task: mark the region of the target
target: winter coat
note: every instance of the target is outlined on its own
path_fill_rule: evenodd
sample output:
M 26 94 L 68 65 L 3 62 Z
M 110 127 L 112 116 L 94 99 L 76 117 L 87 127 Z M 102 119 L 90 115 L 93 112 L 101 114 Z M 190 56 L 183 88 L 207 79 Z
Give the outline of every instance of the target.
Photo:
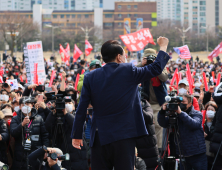
M 5 143 L 7 143 L 9 139 L 9 135 L 7 126 L 5 121 L 4 118 L 5 117 L 3 113 L 1 111 L 0 113 L 0 133 L 2 137 L 2 140 L 0 142 L 0 161 L 6 164 L 8 164 L 8 162 L 6 153 L 7 149 L 7 144 Z
M 178 139 L 180 140 L 180 148 L 182 152 L 182 154 L 186 157 L 196 155 L 203 153 L 206 153 L 206 147 L 205 143 L 204 134 L 202 126 L 202 113 L 196 110 L 195 111 L 193 107 L 192 108 L 189 114 L 186 114 L 188 113 L 182 111 L 178 116 L 178 123 L 177 123 L 179 131 L 179 135 Z M 169 124 L 169 117 L 165 117 L 165 115 L 166 111 L 162 110 L 158 113 L 158 121 L 159 125 L 165 128 L 167 128 Z M 178 155 L 178 144 L 176 141 L 176 149 Z
M 82 148 L 81 146 L 81 150 L 77 149 L 72 146 L 72 140 L 70 136 L 71 134 L 72 127 L 74 120 L 74 115 L 69 113 L 67 113 L 64 117 L 62 121 L 63 121 L 63 126 L 62 124 L 63 130 L 64 134 L 65 133 L 68 150 L 67 152 L 66 150 L 64 142 L 64 141 L 60 132 L 57 132 L 56 144 L 55 147 L 60 148 L 63 152 L 64 154 L 68 152 L 70 155 L 70 161 L 63 161 L 61 166 L 67 169 L 69 168 L 69 162 L 71 162 L 71 164 L 72 170 L 88 170 L 87 157 L 87 152 L 86 145 L 87 147 L 85 140 L 83 146 Z M 51 113 L 50 113 L 47 118 L 46 121 L 46 129 L 50 132 L 53 137 L 54 135 L 54 133 L 53 133 L 56 126 L 56 119 L 58 118 Z M 59 135 L 59 139 L 58 137 Z
M 214 133 L 212 135 L 210 146 L 210 152 L 215 153 L 217 153 L 218 150 L 222 140 L 222 96 L 215 96 L 213 93 L 213 98 L 216 103 L 218 107 L 218 109 L 213 120 L 213 122 L 212 126 L 214 126 Z M 220 155 L 222 155 L 222 148 L 220 151 Z
M 26 136 L 24 127 L 22 127 L 22 122 L 25 117 L 23 113 L 22 113 L 20 109 L 19 112 L 18 111 L 17 116 L 13 117 L 11 122 L 10 129 L 11 136 L 14 137 L 15 141 L 15 150 L 13 163 L 12 168 L 12 170 L 22 170 L 25 166 L 26 168 L 26 151 L 24 150 L 24 146 L 23 146 L 26 139 L 25 138 Z M 48 132 L 47 132 L 45 128 L 45 124 L 42 117 L 39 115 L 38 114 L 37 110 L 33 108 L 31 111 L 31 115 L 30 120 L 32 120 L 32 122 L 29 128 L 31 132 L 30 135 L 30 136 L 34 135 L 38 135 L 39 137 L 39 139 L 35 141 L 32 140 L 31 143 L 31 151 L 29 152 L 32 152 L 38 148 L 39 147 L 45 145 L 45 146 L 49 146 Z
M 146 100 L 142 100 L 142 106 L 143 114 L 145 122 L 146 127 L 149 135 L 145 136 L 141 138 L 136 139 L 136 145 L 138 152 L 138 157 L 142 158 L 145 161 L 147 169 L 155 169 L 158 164 L 157 159 L 158 161 L 158 152 L 157 141 L 155 133 L 155 127 L 153 123 L 153 111 L 150 105 Z

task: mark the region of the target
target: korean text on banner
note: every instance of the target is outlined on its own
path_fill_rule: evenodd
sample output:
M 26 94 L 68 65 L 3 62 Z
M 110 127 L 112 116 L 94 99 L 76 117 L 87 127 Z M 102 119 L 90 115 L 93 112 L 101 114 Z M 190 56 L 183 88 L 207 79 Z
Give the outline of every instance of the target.
M 10 85 L 11 89 L 11 91 L 16 89 L 17 91 L 18 89 L 18 84 L 17 79 L 12 79 L 14 80 L 7 80 L 6 82 Z
M 153 44 L 154 45 L 155 45 L 155 41 L 154 43 L 153 38 L 149 30 L 149 28 L 145 28 L 147 29 L 142 29 L 136 32 L 130 34 L 124 35 L 120 35 L 120 37 L 123 42 L 127 47 L 129 50 L 130 51 L 138 51 L 143 50 L 145 46 L 149 43 Z
M 38 83 L 43 84 L 44 84 L 45 80 L 46 80 L 46 76 L 44 62 L 43 54 L 42 43 L 41 41 L 37 41 L 33 42 L 28 42 L 24 47 L 24 52 L 25 62 L 27 78 L 27 82 L 30 86 L 33 83 L 34 79 L 34 63 L 38 63 L 37 73 L 38 77 Z
M 213 61 L 213 58 L 216 57 L 221 53 L 222 53 L 222 41 L 210 54 L 208 57 L 209 60 L 212 61 Z

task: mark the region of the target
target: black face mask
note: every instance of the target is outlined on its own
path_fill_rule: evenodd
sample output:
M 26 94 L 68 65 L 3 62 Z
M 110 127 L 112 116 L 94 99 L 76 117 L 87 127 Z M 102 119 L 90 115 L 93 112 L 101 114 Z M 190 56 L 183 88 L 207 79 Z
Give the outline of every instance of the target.
M 182 111 L 188 110 L 187 109 L 187 104 L 180 103 L 180 107 Z

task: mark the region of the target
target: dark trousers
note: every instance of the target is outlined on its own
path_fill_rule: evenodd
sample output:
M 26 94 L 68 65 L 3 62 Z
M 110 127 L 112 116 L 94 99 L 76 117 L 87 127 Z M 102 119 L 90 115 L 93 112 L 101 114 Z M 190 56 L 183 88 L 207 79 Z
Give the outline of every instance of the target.
M 208 167 L 207 161 L 207 157 L 205 153 L 201 154 L 200 154 L 188 157 L 185 157 L 185 162 L 186 170 L 207 170 L 207 165 Z M 180 166 L 181 170 L 185 170 L 184 169 L 180 163 Z
M 113 170 L 113 166 L 115 170 L 134 170 L 135 154 L 135 149 L 136 143 L 134 138 L 126 139 L 118 141 L 105 145 L 101 146 L 99 139 L 98 132 L 96 132 L 93 146 L 91 149 L 91 166 L 92 170 Z

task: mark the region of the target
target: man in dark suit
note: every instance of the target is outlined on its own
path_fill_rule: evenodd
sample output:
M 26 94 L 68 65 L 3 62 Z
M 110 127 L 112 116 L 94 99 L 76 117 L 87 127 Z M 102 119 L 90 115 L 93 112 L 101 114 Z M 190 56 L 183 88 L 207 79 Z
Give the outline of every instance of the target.
M 75 148 L 81 149 L 82 143 L 83 126 L 85 121 L 87 108 L 90 102 L 93 107 L 92 122 L 90 141 L 92 170 L 112 170 L 113 166 L 117 170 L 134 170 L 135 146 L 135 138 L 141 136 L 148 134 L 145 125 L 138 92 L 138 84 L 146 80 L 148 80 L 161 74 L 169 59 L 170 58 L 166 52 L 168 43 L 168 38 L 160 37 L 157 41 L 160 47 L 160 51 L 154 63 L 151 64 L 144 67 L 138 68 L 129 63 L 126 63 L 125 53 L 119 42 L 114 40 L 107 41 L 101 48 L 101 52 L 103 59 L 107 64 L 103 67 L 97 69 L 86 74 L 84 78 L 83 86 L 79 105 L 77 109 L 76 116 L 74 122 L 71 136 L 73 140 L 72 143 Z

